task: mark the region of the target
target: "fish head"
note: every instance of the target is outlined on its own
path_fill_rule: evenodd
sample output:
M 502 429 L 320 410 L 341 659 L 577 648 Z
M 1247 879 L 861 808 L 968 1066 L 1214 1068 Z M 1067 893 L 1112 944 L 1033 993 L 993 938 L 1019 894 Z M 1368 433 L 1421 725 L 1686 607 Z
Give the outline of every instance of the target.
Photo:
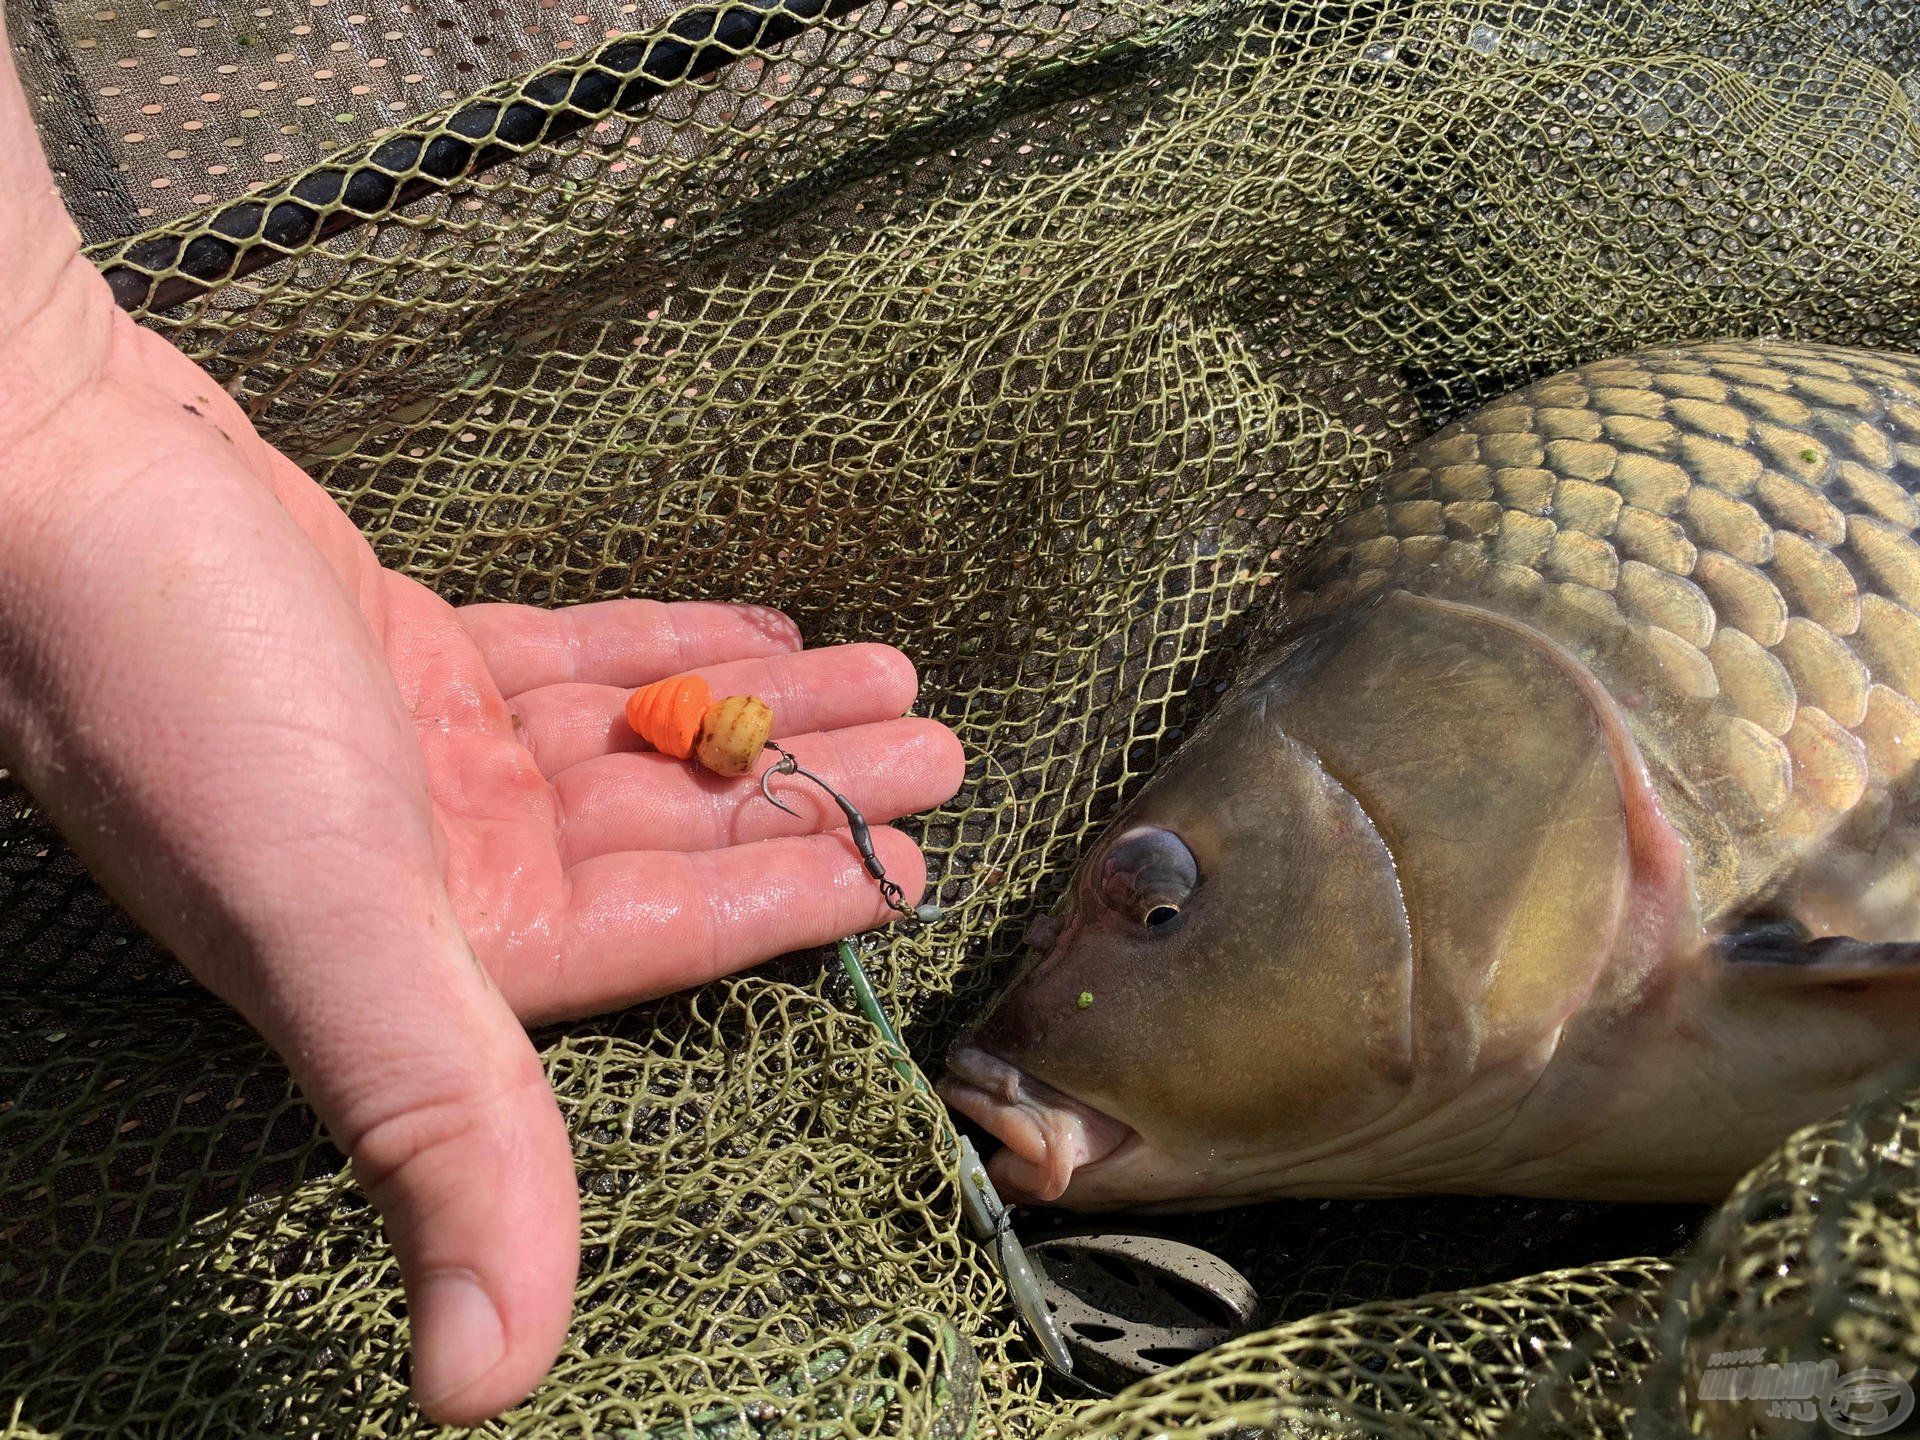
M 1047 947 L 952 1052 L 942 1093 L 1006 1143 L 993 1162 L 995 1181 L 1018 1198 L 1085 1208 L 1185 1202 L 1211 1190 L 1230 1153 L 1366 1123 L 1407 1079 L 1412 939 L 1392 856 L 1366 812 L 1306 747 L 1290 739 L 1260 705 L 1231 703 L 1088 852 L 1062 908 L 1034 928 Z
M 1614 1103 L 1596 1077 L 1622 1047 L 1656 1048 L 1659 1037 L 1635 1020 L 1687 926 L 1687 850 L 1658 812 L 1624 719 L 1580 664 L 1543 637 L 1497 614 L 1396 594 L 1302 637 L 1252 683 L 1237 687 L 1084 859 L 1061 909 L 1040 931 L 1052 942 L 951 1052 L 943 1094 L 1006 1143 L 991 1163 L 996 1180 L 1020 1198 L 1081 1208 L 1192 1208 L 1259 1196 L 1527 1188 L 1527 1145 L 1547 1152 L 1564 1139 L 1562 1115 L 1509 1125 L 1583 1009 L 1595 1041 L 1577 1109 L 1581 1125 L 1603 1123 Z

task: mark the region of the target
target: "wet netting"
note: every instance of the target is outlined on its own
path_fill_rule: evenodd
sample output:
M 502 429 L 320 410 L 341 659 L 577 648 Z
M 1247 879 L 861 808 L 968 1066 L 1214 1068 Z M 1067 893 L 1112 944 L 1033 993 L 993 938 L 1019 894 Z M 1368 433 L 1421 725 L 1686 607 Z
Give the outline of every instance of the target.
M 1409 442 L 1526 379 L 1650 343 L 1765 333 L 1920 351 L 1920 15 L 1907 0 L 968 0 L 950 5 L 776 0 L 8 0 L 16 56 L 69 201 L 124 304 L 214 371 L 272 439 L 332 490 L 388 562 L 456 601 L 714 597 L 782 605 L 816 642 L 886 639 L 921 661 L 925 709 L 959 730 L 974 764 L 961 797 L 921 826 L 945 920 L 864 952 L 915 1057 L 927 1068 L 1006 971 L 1086 840 L 1217 698 L 1264 594 Z M 493 1431 L 588 1436 L 1544 1436 L 1835 1433 L 1711 1379 L 1743 1352 L 1914 1375 L 1920 1352 L 1920 1089 L 1910 1083 L 1789 1143 L 1715 1214 L 1508 1199 L 1276 1203 L 1175 1224 L 1246 1271 L 1267 1307 L 1262 1328 L 1103 1400 L 1049 1381 L 959 1207 L 952 1121 L 894 1068 L 830 962 L 819 955 L 539 1038 L 575 1142 L 586 1245 L 572 1334 L 551 1379 Z M 0 1432 L 10 1435 L 397 1435 L 428 1428 L 406 1401 L 403 1302 L 376 1218 L 269 1053 L 115 910 L 21 794 L 0 793 Z

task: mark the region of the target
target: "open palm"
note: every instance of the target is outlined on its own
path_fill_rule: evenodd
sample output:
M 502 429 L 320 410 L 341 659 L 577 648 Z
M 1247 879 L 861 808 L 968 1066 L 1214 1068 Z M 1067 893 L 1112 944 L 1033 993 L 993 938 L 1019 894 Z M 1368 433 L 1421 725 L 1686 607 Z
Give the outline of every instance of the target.
M 454 609 L 414 582 L 383 574 L 385 650 L 422 750 L 450 895 L 464 932 L 522 1020 L 586 1013 L 692 985 L 756 961 L 876 925 L 890 914 L 843 831 L 844 816 L 823 793 L 805 784 L 780 791 L 797 818 L 766 802 L 751 779 L 728 780 L 646 749 L 630 732 L 622 708 L 633 686 L 697 669 L 717 694 L 754 693 L 771 703 L 781 744 L 878 822 L 940 804 L 956 790 L 964 766 L 953 734 L 934 721 L 900 718 L 915 698 L 915 671 L 899 651 L 872 644 L 803 652 L 795 626 L 780 613 L 753 607 L 623 600 L 559 611 L 492 605 Z M 875 842 L 890 874 L 917 896 L 924 876 L 918 850 L 898 831 L 876 830 Z
M 214 381 L 161 340 L 118 317 L 97 277 L 76 262 L 53 276 L 49 299 L 0 326 L 0 750 L 92 867 L 137 917 L 275 1044 L 385 1216 L 407 1289 L 417 1398 L 437 1419 L 476 1421 L 522 1396 L 552 1362 L 567 1324 L 579 1240 L 569 1142 L 522 1023 L 625 1005 L 882 922 L 888 913 L 828 801 L 800 785 L 785 795 L 802 819 L 768 805 L 750 779 L 723 780 L 640 747 L 620 715 L 629 688 L 666 675 L 701 669 L 717 693 L 754 692 L 772 704 L 782 742 L 879 822 L 944 801 L 961 783 L 962 756 L 944 726 L 901 717 L 915 696 L 913 667 L 890 648 L 860 644 L 807 653 L 786 618 L 763 608 L 620 600 L 559 611 L 492 605 L 457 608 L 389 570 L 319 486 L 261 439 Z M 874 837 L 887 871 L 915 898 L 924 882 L 919 852 L 904 835 L 882 827 Z

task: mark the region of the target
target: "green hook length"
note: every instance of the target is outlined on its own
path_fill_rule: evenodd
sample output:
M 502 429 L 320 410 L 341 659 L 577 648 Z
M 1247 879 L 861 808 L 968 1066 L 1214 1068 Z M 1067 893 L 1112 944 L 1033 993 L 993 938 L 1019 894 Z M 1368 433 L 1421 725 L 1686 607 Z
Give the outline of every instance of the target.
M 1043 1296 L 1039 1277 L 1011 1224 L 1012 1209 L 999 1196 L 974 1145 L 966 1136 L 958 1137 L 957 1174 L 963 1209 L 977 1238 L 990 1246 L 997 1270 L 1020 1317 L 1040 1349 L 1050 1369 L 1071 1379 L 1075 1365 Z M 859 1008 L 879 1031 L 892 1053 L 895 1070 L 918 1089 L 933 1092 L 911 1059 L 880 1002 L 851 942 L 842 939 L 837 946 L 840 962 L 854 989 Z

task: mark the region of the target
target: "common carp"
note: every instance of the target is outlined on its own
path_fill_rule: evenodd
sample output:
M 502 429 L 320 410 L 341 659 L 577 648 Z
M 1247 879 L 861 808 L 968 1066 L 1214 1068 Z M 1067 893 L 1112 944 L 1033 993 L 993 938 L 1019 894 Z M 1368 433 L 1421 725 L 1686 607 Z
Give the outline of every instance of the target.
M 944 1097 L 1003 1141 L 990 1170 L 1013 1198 L 1085 1208 L 1196 1208 L 1276 1196 L 1437 1192 L 1676 1200 L 1714 1199 L 1791 1130 L 1837 1109 L 1920 1046 L 1920 359 L 1819 345 L 1732 341 L 1670 347 L 1585 366 L 1499 399 L 1420 443 L 1287 587 L 1278 625 L 1219 705 L 1087 855 L 1025 970 L 950 1055 Z

